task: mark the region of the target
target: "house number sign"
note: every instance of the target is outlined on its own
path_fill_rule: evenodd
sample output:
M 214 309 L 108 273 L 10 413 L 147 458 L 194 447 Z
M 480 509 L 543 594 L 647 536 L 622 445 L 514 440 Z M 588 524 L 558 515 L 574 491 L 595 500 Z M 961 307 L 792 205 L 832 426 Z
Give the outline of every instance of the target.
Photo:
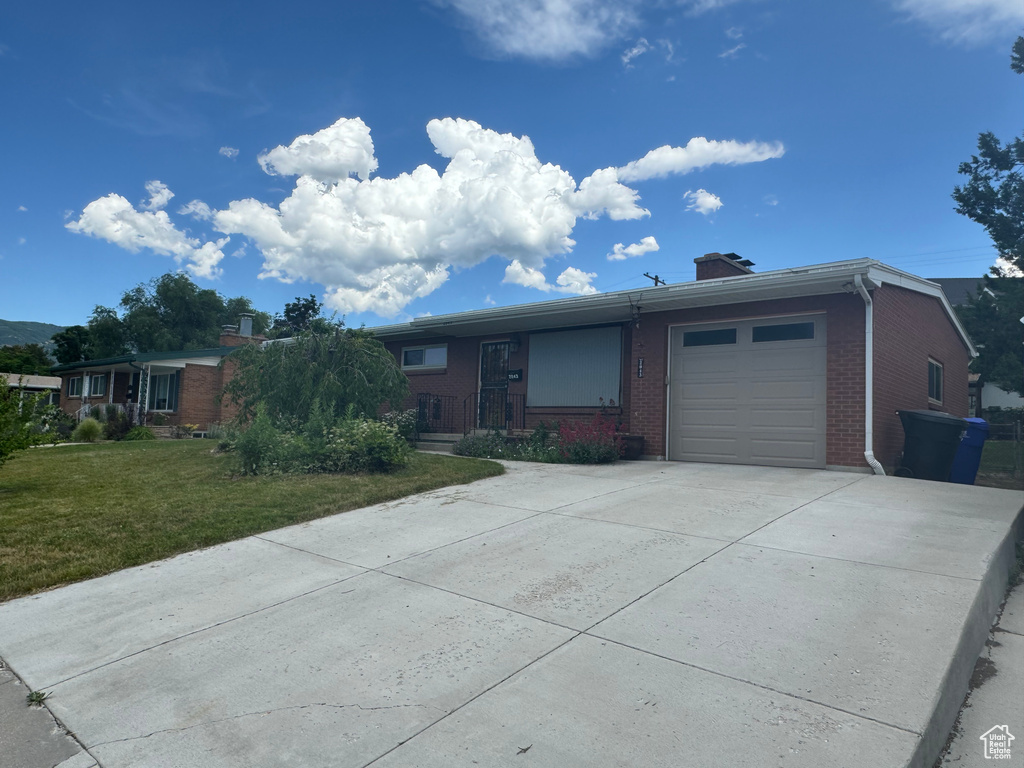
M 523 369 L 516 369 L 512 370 L 508 370 L 507 377 L 508 381 L 522 381 Z
M 644 358 L 640 357 L 637 361 L 637 378 L 644 378 Z

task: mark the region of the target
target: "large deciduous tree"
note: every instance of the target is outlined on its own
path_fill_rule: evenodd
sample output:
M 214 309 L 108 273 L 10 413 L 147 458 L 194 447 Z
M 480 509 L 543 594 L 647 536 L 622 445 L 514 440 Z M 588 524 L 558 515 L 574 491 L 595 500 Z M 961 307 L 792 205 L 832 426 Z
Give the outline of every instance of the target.
M 1003 389 L 1024 395 L 1024 326 L 1020 321 L 1024 316 L 1024 215 L 1024 135 L 1003 145 L 990 131 L 979 135 L 978 154 L 959 166 L 959 173 L 968 177 L 964 186 L 956 186 L 953 193 L 957 211 L 985 227 L 999 254 L 999 260 L 984 280 L 983 289 L 969 299 L 961 314 L 968 331 L 979 348 L 979 357 L 971 367 L 983 379 Z M 1018 37 L 1012 49 L 1011 70 L 1024 76 L 1024 37 Z
M 362 329 L 346 329 L 340 321 L 325 329 L 315 329 L 288 339 L 262 345 L 248 344 L 233 352 L 222 364 L 237 367 L 225 391 L 225 396 L 238 405 L 240 419 L 245 423 L 254 416 L 258 404 L 264 404 L 269 417 L 286 428 L 294 429 L 306 424 L 316 403 L 340 417 L 351 404 L 357 414 L 375 418 L 381 405 L 388 402 L 396 406 L 408 395 L 408 381 L 393 355 L 370 333 Z

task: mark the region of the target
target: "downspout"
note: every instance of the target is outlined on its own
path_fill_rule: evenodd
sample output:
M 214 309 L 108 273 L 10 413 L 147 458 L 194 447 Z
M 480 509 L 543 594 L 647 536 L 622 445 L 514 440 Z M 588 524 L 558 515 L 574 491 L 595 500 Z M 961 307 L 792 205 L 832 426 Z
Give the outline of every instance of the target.
M 865 447 L 864 456 L 868 464 L 876 475 L 885 475 L 884 469 L 873 453 L 873 305 L 871 296 L 864 285 L 860 274 L 854 274 L 854 284 L 865 305 Z

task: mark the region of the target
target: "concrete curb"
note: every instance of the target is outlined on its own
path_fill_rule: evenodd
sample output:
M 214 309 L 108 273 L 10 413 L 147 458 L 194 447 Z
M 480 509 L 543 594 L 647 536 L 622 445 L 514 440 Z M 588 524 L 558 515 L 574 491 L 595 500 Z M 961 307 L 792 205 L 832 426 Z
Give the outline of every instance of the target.
M 1022 507 L 1005 538 L 994 553 L 963 627 L 957 647 L 946 673 L 927 725 L 907 768 L 932 768 L 943 752 L 969 689 L 975 666 L 984 649 L 990 631 L 1006 595 L 1010 577 L 1016 562 L 1016 543 L 1024 540 L 1024 507 Z

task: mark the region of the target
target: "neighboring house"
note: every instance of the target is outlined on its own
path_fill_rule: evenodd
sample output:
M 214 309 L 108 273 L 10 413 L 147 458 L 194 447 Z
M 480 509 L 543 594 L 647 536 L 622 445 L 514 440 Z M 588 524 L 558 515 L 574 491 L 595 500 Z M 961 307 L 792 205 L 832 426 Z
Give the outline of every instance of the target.
M 251 319 L 243 317 L 241 334 L 235 326 L 226 326 L 220 337 L 220 347 L 212 349 L 138 354 L 55 366 L 52 370 L 60 375 L 62 408 L 80 420 L 96 409 L 112 405 L 130 414 L 140 423 L 162 422 L 171 425 L 193 424 L 203 432 L 212 424 L 225 422 L 237 413 L 230 401 L 220 402 L 219 396 L 233 372 L 233 364 L 220 365 L 221 361 L 237 347 L 245 343 L 265 341 L 265 337 L 251 335 Z
M 412 394 L 405 407 L 416 407 L 436 432 L 457 432 L 490 426 L 528 430 L 544 419 L 588 419 L 603 410 L 622 422 L 622 431 L 644 437 L 646 458 L 856 470 L 892 468 L 903 446 L 903 433 L 896 409 L 934 409 L 967 416 L 967 366 L 975 350 L 938 285 L 868 258 L 757 274 L 737 255 L 712 253 L 697 259 L 697 281 L 693 282 L 420 318 L 411 322 L 369 329 L 393 352 L 410 381 Z
M 43 394 L 45 404 L 60 404 L 61 377 L 16 374 L 8 373 L 0 373 L 0 378 L 5 379 L 10 386 L 22 390 L 23 394 Z
M 970 416 L 982 418 L 984 409 L 994 407 L 1003 408 L 1024 408 L 1024 398 L 1014 392 L 1009 392 L 991 383 L 981 381 L 979 374 L 970 374 L 969 384 L 970 400 Z M 930 280 L 940 285 L 954 310 L 965 304 L 970 296 L 977 295 L 979 291 L 987 290 L 981 278 L 935 278 Z M 1020 278 L 996 278 L 996 280 L 1018 279 Z

